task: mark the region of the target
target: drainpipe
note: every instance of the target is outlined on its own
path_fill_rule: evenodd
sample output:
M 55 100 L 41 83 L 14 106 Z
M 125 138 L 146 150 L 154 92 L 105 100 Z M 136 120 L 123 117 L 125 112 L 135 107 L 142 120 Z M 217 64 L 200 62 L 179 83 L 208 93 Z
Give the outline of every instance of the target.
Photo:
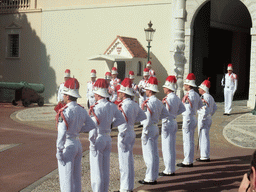
M 185 28 L 186 4 L 186 0 L 176 0 L 175 15 L 174 14 L 175 19 L 175 23 L 174 42 L 174 56 L 175 64 L 174 62 L 175 68 L 174 72 L 175 70 L 177 81 L 177 91 L 176 93 L 181 99 L 184 95 L 183 86 L 184 66 L 186 62 L 185 55 L 184 57 L 185 43 Z

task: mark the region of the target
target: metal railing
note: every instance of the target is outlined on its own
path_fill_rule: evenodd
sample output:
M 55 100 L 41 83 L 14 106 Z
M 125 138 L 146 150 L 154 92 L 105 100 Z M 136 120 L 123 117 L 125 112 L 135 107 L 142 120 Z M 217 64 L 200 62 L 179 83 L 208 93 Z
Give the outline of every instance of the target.
M 0 10 L 19 10 L 22 9 L 20 10 L 32 9 L 36 7 L 31 6 L 31 2 L 34 5 L 36 0 L 0 0 Z

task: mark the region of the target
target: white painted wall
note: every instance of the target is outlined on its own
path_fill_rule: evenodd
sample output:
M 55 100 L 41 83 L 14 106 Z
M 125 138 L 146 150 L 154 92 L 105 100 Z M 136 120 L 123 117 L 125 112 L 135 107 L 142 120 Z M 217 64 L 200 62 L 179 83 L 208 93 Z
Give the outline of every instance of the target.
M 111 6 L 82 6 L 78 8 L 70 9 L 42 9 L 42 41 L 46 47 L 50 65 L 54 70 L 56 74 L 56 82 L 58 86 L 63 80 L 63 74 L 66 68 L 71 69 L 71 75 L 76 77 L 81 84 L 80 93 L 83 98 L 78 100 L 81 104 L 86 102 L 86 82 L 90 80 L 90 72 L 92 68 L 97 69 L 97 77 L 104 77 L 105 72 L 110 70 L 105 61 L 89 61 L 88 58 L 98 54 L 103 54 L 116 37 L 117 35 L 136 38 L 143 45 L 146 50 L 147 43 L 145 39 L 145 35 L 144 28 L 148 28 L 147 23 L 151 20 L 156 31 L 154 37 L 151 50 L 153 54 L 153 67 L 161 83 L 159 87 L 163 84 L 168 73 L 174 69 L 171 66 L 171 56 L 169 52 L 170 48 L 172 21 L 172 4 L 165 1 L 161 3 L 144 3 L 132 5 Z M 50 102 L 56 102 L 55 96 L 51 96 Z M 160 93 L 159 96 L 162 97 L 164 93 Z

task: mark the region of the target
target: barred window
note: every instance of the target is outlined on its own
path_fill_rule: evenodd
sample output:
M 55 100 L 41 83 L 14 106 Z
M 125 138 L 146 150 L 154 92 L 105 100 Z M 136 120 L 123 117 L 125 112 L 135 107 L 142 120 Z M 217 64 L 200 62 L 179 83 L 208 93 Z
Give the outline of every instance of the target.
M 19 34 L 9 34 L 8 37 L 8 57 L 19 57 Z

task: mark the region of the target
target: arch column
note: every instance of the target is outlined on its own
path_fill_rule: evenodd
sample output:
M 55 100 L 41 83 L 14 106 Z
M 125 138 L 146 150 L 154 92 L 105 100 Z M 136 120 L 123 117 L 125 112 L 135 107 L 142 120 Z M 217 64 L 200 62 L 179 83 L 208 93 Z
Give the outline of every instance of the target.
M 175 67 L 174 71 L 175 71 L 177 79 L 177 90 L 176 94 L 181 98 L 182 98 L 184 94 L 183 89 L 183 83 L 184 67 L 186 60 L 184 55 L 185 45 L 185 25 L 186 5 L 186 0 L 176 0 L 175 15 L 174 14 L 175 19 L 175 23 L 174 40 L 174 58 L 175 64 L 174 62 Z
M 256 100 L 256 66 L 256 27 L 252 28 L 251 29 L 251 51 L 250 68 L 250 78 L 249 95 L 249 99 L 247 103 L 247 106 L 251 108 L 254 108 Z

